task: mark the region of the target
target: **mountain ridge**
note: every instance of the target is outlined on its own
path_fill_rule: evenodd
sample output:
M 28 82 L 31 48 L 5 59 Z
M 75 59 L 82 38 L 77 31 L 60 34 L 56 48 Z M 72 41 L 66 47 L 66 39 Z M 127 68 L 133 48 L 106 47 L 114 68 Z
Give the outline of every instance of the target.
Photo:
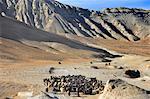
M 106 39 L 113 39 L 120 40 L 135 41 L 149 37 L 150 33 L 150 11 L 148 10 L 137 9 L 123 8 L 125 7 L 117 8 L 112 8 L 110 9 L 108 8 L 100 12 L 101 11 L 90 11 L 90 10 L 72 6 L 60 3 L 60 2 L 52 0 L 12 0 L 2 0 L 2 2 L 0 2 L 1 6 L 0 12 L 4 15 L 10 17 L 14 18 L 29 25 L 46 31 L 51 32 L 58 34 L 74 34 L 79 36 L 96 38 L 98 37 Z
M 0 58 L 11 57 L 12 59 L 18 56 L 19 57 L 19 60 L 27 56 L 31 59 L 44 57 L 48 57 L 50 60 L 52 59 L 50 58 L 59 60 L 59 59 L 63 60 L 63 58 L 72 58 L 70 59 L 79 58 L 92 58 L 94 54 L 95 55 L 99 55 L 101 59 L 110 58 L 121 57 L 118 55 L 113 54 L 108 50 L 104 50 L 106 49 L 91 46 L 81 42 L 77 40 L 75 40 L 53 33 L 48 32 L 32 27 L 31 27 L 24 23 L 1 16 L 0 17 L 0 24 L 1 28 L 0 33 L 1 41 L 0 46 L 1 44 L 1 49 L 0 49 L 2 53 L 0 54 Z M 24 57 L 20 57 L 20 56 L 22 56 L 21 52 L 27 53 L 26 54 Z M 41 52 L 40 55 L 44 53 L 45 54 L 43 56 L 38 56 L 39 53 L 36 53 L 37 52 Z M 35 51 L 35 53 L 37 54 L 35 55 L 29 52 L 31 51 Z M 46 52 L 48 54 L 46 55 L 45 55 Z M 19 56 L 18 55 L 19 53 L 21 55 Z M 54 57 L 54 58 L 52 57 L 53 55 Z M 16 46 L 11 46 L 14 45 Z M 18 47 L 21 46 L 23 47 Z M 14 55 L 13 57 L 11 56 Z M 35 58 L 30 58 L 33 57 Z M 11 47 L 11 51 L 10 49 Z

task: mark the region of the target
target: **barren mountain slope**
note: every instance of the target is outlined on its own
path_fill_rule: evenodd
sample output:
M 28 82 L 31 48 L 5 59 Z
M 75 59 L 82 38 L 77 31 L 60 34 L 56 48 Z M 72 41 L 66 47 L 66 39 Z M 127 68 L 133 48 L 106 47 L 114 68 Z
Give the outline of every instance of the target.
M 98 37 L 109 39 L 117 39 L 135 41 L 142 39 L 150 35 L 150 11 L 148 10 L 136 9 L 123 8 L 119 8 L 107 9 L 101 12 L 99 11 L 91 11 L 87 9 L 84 9 L 67 5 L 59 3 L 58 1 L 50 0 L 1 0 L 0 5 L 0 14 L 15 18 L 18 20 L 35 27 L 45 30 L 49 32 L 53 32 L 58 34 L 62 34 L 66 33 L 73 34 L 80 36 L 93 37 L 93 38 Z
M 27 25 L 18 21 L 7 18 L 0 16 L 0 20 L 1 32 L 0 30 L 1 38 L 0 48 L 1 54 L 0 52 L 1 60 L 1 61 L 10 62 L 29 61 L 40 60 L 38 61 L 44 60 L 46 61 L 51 60 L 60 61 L 64 59 L 70 59 L 68 58 L 74 59 L 79 58 L 77 59 L 84 58 L 91 58 L 96 54 L 101 56 L 101 58 L 109 57 L 111 58 L 116 57 L 116 56 L 112 54 L 107 50 L 90 46 L 80 42 L 81 41 L 73 40 L 69 39 L 63 36 L 62 36 L 55 34 L 42 31 L 35 28 L 30 27 Z

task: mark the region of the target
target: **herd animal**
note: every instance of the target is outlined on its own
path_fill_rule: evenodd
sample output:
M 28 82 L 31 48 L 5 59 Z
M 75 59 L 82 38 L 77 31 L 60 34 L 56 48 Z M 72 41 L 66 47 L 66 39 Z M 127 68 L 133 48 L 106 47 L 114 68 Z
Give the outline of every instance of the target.
M 84 76 L 80 75 L 68 75 L 66 76 L 50 76 L 50 78 L 43 79 L 44 84 L 47 88 L 46 87 L 46 92 L 49 92 L 50 90 L 50 89 L 55 92 L 68 93 L 69 96 L 73 94 L 74 93 L 78 96 L 80 96 L 80 93 L 87 95 L 97 94 L 101 92 L 102 90 L 103 92 L 104 86 L 102 83 L 102 81 L 98 80 L 95 78 L 88 78 Z

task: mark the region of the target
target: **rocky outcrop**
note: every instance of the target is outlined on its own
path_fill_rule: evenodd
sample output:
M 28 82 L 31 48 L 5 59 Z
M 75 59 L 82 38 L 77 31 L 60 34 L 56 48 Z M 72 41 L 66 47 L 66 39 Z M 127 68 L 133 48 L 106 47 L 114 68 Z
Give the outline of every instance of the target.
M 118 79 L 114 79 L 107 81 L 107 82 L 105 86 L 103 94 L 102 93 L 99 97 L 99 99 L 149 99 L 149 97 L 146 91 L 146 90 L 140 88 L 136 86 L 129 84 L 126 82 L 122 80 Z
M 91 11 L 87 9 L 84 9 L 67 5 L 57 2 L 59 1 L 51 0 L 1 0 L 0 3 L 0 11 L 1 15 L 14 18 L 20 21 L 37 28 L 42 29 L 49 32 L 53 32 L 58 34 L 62 34 L 66 33 L 73 34 L 80 36 L 93 37 L 91 38 L 99 37 L 107 39 L 117 39 L 122 40 L 135 41 L 146 38 L 150 35 L 150 11 L 148 10 L 139 9 L 119 8 L 114 8 L 110 9 L 108 8 L 101 12 L 99 11 Z

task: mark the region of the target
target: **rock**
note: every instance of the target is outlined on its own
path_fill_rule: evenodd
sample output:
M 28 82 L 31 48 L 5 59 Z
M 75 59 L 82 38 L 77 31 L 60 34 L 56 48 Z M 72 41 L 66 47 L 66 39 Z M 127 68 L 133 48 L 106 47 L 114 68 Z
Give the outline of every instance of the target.
M 117 69 L 125 69 L 121 66 L 118 66 Z
M 140 72 L 137 70 L 126 70 L 125 72 L 125 76 L 129 77 L 130 78 L 139 78 L 140 76 Z
M 96 66 L 91 66 L 91 68 L 96 69 L 100 69 Z
M 120 79 L 110 79 L 112 80 L 108 80 L 106 84 L 104 89 L 103 94 L 102 93 L 99 97 L 99 99 L 149 99 L 149 97 L 147 93 L 146 94 L 146 90 L 144 90 L 136 86 L 129 84 L 126 82 Z
M 111 62 L 113 60 L 106 59 L 102 59 L 102 62 Z
M 60 62 L 58 62 L 58 64 L 63 64 Z
M 56 69 L 54 67 L 50 67 L 49 72 L 50 74 L 54 72 L 53 71 Z
M 12 97 L 7 97 L 4 99 L 15 99 Z

